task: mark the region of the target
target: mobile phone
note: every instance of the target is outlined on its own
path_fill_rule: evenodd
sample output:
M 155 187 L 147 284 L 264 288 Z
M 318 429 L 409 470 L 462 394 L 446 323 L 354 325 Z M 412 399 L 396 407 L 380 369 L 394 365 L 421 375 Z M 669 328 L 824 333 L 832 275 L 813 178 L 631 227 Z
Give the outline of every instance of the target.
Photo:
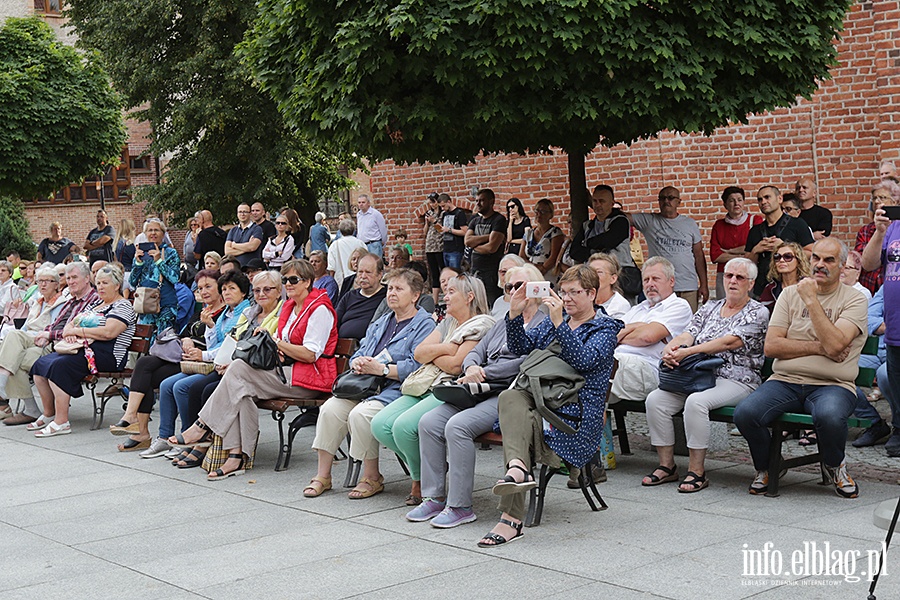
M 892 220 L 900 220 L 900 206 L 883 206 L 882 209 L 884 212 L 886 217 Z
M 530 282 L 526 283 L 526 298 L 544 298 L 550 296 L 550 283 L 546 281 L 541 281 L 537 282 Z
M 143 242 L 138 245 L 138 246 L 143 252 L 147 252 L 151 250 L 155 250 L 156 244 L 152 242 Z

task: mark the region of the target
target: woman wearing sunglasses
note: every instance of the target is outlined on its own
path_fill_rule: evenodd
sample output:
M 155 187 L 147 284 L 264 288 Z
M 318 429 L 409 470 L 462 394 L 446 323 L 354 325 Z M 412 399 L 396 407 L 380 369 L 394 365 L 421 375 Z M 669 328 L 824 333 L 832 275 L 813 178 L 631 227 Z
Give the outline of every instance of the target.
M 293 233 L 286 215 L 282 213 L 275 219 L 276 235 L 268 240 L 262 252 L 262 258 L 270 269 L 280 269 L 284 263 L 293 258 L 293 254 L 295 247 L 295 240 L 291 234 Z
M 223 446 L 229 454 L 223 466 L 209 475 L 209 480 L 219 480 L 244 473 L 245 457 L 253 453 L 258 434 L 258 415 L 257 400 L 278 398 L 309 399 L 330 392 L 337 373 L 334 355 L 338 337 L 336 315 L 326 292 L 312 288 L 315 273 L 309 261 L 294 259 L 282 266 L 282 283 L 288 296 L 279 315 L 275 339 L 278 350 L 287 364 L 281 368 L 288 383 L 283 382 L 278 372 L 255 369 L 242 360 L 232 361 L 218 386 L 200 412 L 197 422 L 183 433 L 170 438 L 171 445 L 201 447 L 210 445 L 213 432 L 223 438 Z
M 673 368 L 690 355 L 701 353 L 721 357 L 726 363 L 717 369 L 715 387 L 688 395 L 657 389 L 651 392 L 646 399 L 647 418 L 652 444 L 658 453 L 659 466 L 641 482 L 645 486 L 655 486 L 679 479 L 674 456 L 675 432 L 673 416 L 683 411 L 685 432 L 689 451 L 689 470 L 677 490 L 683 493 L 693 493 L 708 487 L 709 482 L 705 475 L 705 458 L 709 442 L 709 411 L 726 406 L 735 406 L 761 384 L 760 372 L 763 364 L 763 348 L 769 316 L 764 306 L 749 297 L 758 273 L 755 263 L 745 258 L 734 258 L 727 262 L 723 273 L 725 298 L 704 304 L 693 317 L 686 331 L 667 344 L 663 352 L 662 361 Z
M 768 310 L 771 316 L 774 305 L 784 288 L 798 283 L 800 279 L 811 276 L 811 266 L 807 255 L 800 245 L 794 242 L 786 242 L 777 248 L 772 256 L 767 276 L 769 283 L 764 289 L 760 296 L 760 301 Z

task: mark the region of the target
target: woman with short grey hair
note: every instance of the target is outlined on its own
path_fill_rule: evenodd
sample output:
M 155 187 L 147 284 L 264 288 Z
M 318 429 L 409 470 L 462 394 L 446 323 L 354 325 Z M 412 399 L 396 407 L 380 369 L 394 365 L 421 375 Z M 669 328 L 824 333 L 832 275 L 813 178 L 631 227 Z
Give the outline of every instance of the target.
M 672 368 L 691 355 L 702 353 L 723 358 L 726 363 L 717 369 L 715 387 L 690 394 L 656 389 L 645 399 L 651 442 L 658 454 L 659 466 L 642 480 L 642 486 L 653 486 L 679 480 L 674 456 L 675 434 L 673 416 L 683 411 L 685 432 L 689 451 L 689 471 L 677 490 L 683 493 L 698 492 L 709 485 L 704 466 L 709 440 L 709 411 L 726 406 L 735 406 L 760 385 L 764 343 L 769 317 L 766 307 L 749 297 L 757 275 L 757 265 L 746 258 L 735 258 L 726 263 L 723 276 L 726 297 L 705 304 L 697 311 L 686 330 L 666 344 L 661 361 Z

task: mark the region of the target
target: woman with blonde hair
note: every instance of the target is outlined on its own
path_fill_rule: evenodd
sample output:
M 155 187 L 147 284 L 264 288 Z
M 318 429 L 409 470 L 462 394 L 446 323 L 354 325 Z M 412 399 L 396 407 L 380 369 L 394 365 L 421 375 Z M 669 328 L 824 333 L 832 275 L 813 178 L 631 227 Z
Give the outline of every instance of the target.
M 811 266 L 808 256 L 801 246 L 794 242 L 785 242 L 776 249 L 772 256 L 767 275 L 769 283 L 764 289 L 760 296 L 760 301 L 771 313 L 777 300 L 784 288 L 788 287 L 797 283 L 803 278 L 811 276 Z
M 188 220 L 187 225 L 188 231 L 183 246 L 182 260 L 186 264 L 195 268 L 198 262 L 194 254 L 194 250 L 200 230 L 200 222 L 199 218 L 196 214 Z
M 427 338 L 415 348 L 414 357 L 423 366 L 405 379 L 401 388 L 402 395 L 379 412 L 372 420 L 372 432 L 376 439 L 399 455 L 409 469 L 412 480 L 412 489 L 406 500 L 408 507 L 422 503 L 418 424 L 423 415 L 442 403 L 430 392 L 434 385 L 460 376 L 463 360 L 495 323 L 489 314 L 484 284 L 472 275 L 462 274 L 449 281 L 446 296 L 447 316 Z M 350 498 L 365 498 L 381 492 L 384 487 L 382 480 L 368 481 L 366 486 L 358 486 L 358 494 Z
M 222 256 L 218 252 L 214 251 L 208 251 L 204 256 L 204 270 L 212 270 L 219 271 L 221 264 L 222 260 Z

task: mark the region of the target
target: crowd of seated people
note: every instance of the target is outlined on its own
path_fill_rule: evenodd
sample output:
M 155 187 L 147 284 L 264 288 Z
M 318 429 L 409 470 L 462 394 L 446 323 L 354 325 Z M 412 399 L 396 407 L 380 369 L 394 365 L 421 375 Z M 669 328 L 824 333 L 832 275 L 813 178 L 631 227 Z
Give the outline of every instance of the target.
M 422 219 L 427 228 L 439 223 L 466 236 L 462 264 L 445 266 L 434 239 L 425 263 L 410 260 L 407 244 L 386 248 L 389 265 L 357 238 L 353 219 L 343 219 L 334 256 L 327 230 L 319 222 L 314 249 L 298 239 L 299 217 L 288 209 L 275 216 L 274 233 L 261 240 L 264 224 L 240 209 L 241 229 L 229 242 L 241 255 L 227 254 L 209 214 L 198 213 L 190 252 L 205 268 L 192 277 L 196 309 L 182 322 L 182 298 L 177 294 L 181 257 L 168 241 L 162 219 L 148 218 L 131 264 L 128 288 L 157 287 L 160 309 L 138 316 L 124 295 L 125 271 L 117 264 L 74 262 L 64 266 L 64 280 L 54 268 L 28 266 L 16 284 L 13 264 L 0 260 L 0 300 L 3 310 L 25 304 L 23 323 L 0 328 L 0 413 L 6 425 L 24 425 L 39 438 L 70 433 L 69 405 L 91 373 L 123 370 L 137 323 L 153 326 L 154 347 L 176 343 L 176 354 L 153 352 L 134 362 L 124 415 L 109 431 L 126 439 L 117 448 L 146 458 L 167 457 L 179 468 L 197 468 L 216 439 L 227 458 L 206 475 L 212 482 L 240 475 L 254 458 L 259 434 L 258 401 L 272 399 L 317 400 L 322 406 L 306 416 L 316 424 L 317 470 L 302 494 L 311 499 L 331 490 L 334 458 L 348 433 L 350 457 L 362 463 L 362 474 L 348 498 L 366 499 L 386 490 L 378 459 L 382 445 L 396 454 L 410 471 L 407 519 L 445 529 L 474 521 L 475 438 L 500 426 L 506 469 L 492 489 L 499 500 L 500 520 L 477 544 L 486 548 L 521 538 L 525 493 L 537 485 L 532 474 L 536 464 L 580 470 L 592 460 L 601 442 L 607 402 L 644 402 L 658 466 L 640 481 L 647 488 L 677 481 L 679 493 L 700 492 L 711 485 L 704 466 L 710 437 L 710 410 L 734 405 L 734 423 L 747 440 L 756 472 L 748 492 L 760 495 L 768 490 L 769 423 L 783 412 L 810 412 L 814 425 L 804 442 L 819 445 L 823 468 L 840 497 L 856 498 L 860 488 L 849 474 L 844 454 L 850 414 L 872 419 L 873 426 L 853 444 L 865 447 L 888 439 L 888 454 L 900 456 L 900 437 L 889 427 L 900 419 L 890 377 L 891 336 L 871 362 L 893 413 L 883 420 L 854 383 L 865 337 L 891 331 L 883 264 L 894 265 L 893 255 L 870 248 L 892 240 L 883 207 L 900 204 L 900 186 L 888 180 L 872 189 L 872 223 L 860 231 L 855 251 L 832 235 L 828 211 L 816 203 L 815 185 L 806 177 L 798 182 L 796 205 L 771 184 L 757 191 L 758 218 L 745 209 L 745 191 L 732 185 L 721 196 L 727 214 L 713 227 L 717 297 L 692 311 L 690 301 L 703 300 L 705 281 L 683 294 L 685 265 L 698 261 L 693 229 L 677 211 L 681 193 L 670 185 L 660 191 L 660 213 L 634 221 L 614 204 L 614 188 L 601 184 L 591 194 L 594 217 L 569 235 L 553 223 L 554 203 L 547 198 L 536 203 L 533 221 L 519 202 L 507 202 L 508 219 L 493 210 L 494 192 L 481 190 L 471 230 L 441 219 L 441 204 L 432 202 Z M 530 393 L 514 384 L 527 354 L 549 348 L 584 378 L 578 419 L 563 406 L 561 418 L 577 425 L 573 433 L 546 422 Z M 659 389 L 659 372 L 700 353 L 723 358 L 712 387 L 692 394 Z M 338 373 L 335 354 L 339 336 L 360 342 L 347 364 L 350 374 L 381 377 L 378 392 L 358 401 L 331 394 Z M 635 226 L 686 236 L 683 252 L 635 260 L 631 244 Z M 240 342 L 269 334 L 281 365 L 267 370 L 232 355 Z M 677 472 L 673 416 L 683 412 L 689 457 L 685 477 Z M 438 390 L 457 385 L 475 400 L 465 408 L 438 400 Z M 550 281 L 550 293 L 528 298 L 527 282 Z M 152 436 L 148 422 L 158 397 L 158 433 Z M 764 358 L 773 359 L 772 376 L 764 382 L 760 374 Z M 9 398 L 24 400 L 24 411 L 12 415 Z M 687 279 L 701 277 L 705 269 L 691 267 Z M 33 397 L 29 377 L 40 395 L 40 406 Z

